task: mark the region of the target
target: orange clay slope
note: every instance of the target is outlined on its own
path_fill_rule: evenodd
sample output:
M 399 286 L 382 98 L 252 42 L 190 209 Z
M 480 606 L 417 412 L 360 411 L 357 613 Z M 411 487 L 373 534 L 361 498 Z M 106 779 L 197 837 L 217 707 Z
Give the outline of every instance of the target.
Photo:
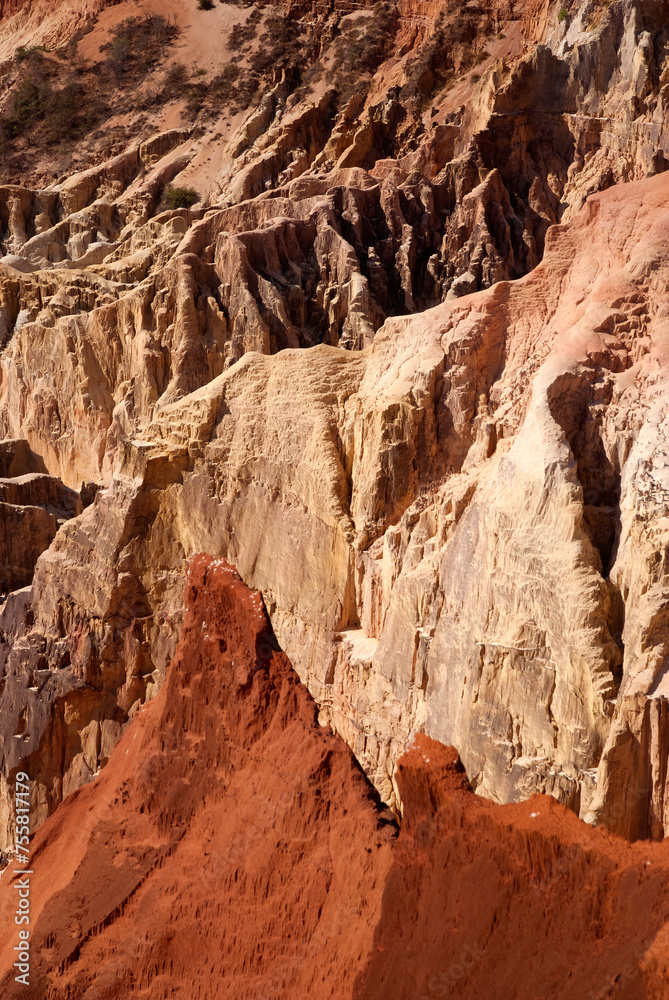
M 499 806 L 473 795 L 455 752 L 421 735 L 400 762 L 396 777 L 404 806 L 400 834 L 342 741 L 318 725 L 316 707 L 276 644 L 258 594 L 251 592 L 224 561 L 197 555 L 189 567 L 184 632 L 165 686 L 129 727 L 99 779 L 70 796 L 36 834 L 31 850 L 31 986 L 17 986 L 12 972 L 16 894 L 7 870 L 0 881 L 0 996 L 29 1000 L 187 997 L 191 1000 L 294 998 L 517 1000 L 572 1000 L 612 996 L 636 1000 L 669 996 L 663 973 L 662 928 L 669 919 L 669 850 L 664 844 L 629 843 L 585 825 L 551 798 L 538 796 L 522 804 Z

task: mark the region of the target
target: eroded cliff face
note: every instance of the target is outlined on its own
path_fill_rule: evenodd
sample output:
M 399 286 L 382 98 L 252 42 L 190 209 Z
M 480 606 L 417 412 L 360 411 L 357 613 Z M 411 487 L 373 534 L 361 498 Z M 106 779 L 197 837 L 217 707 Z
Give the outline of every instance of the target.
M 63 50 L 25 53 L 6 63 L 1 104 L 8 154 L 0 197 L 0 431 L 25 441 L 70 488 L 88 479 L 104 487 L 81 515 L 63 526 L 38 561 L 30 591 L 11 594 L 3 606 L 2 783 L 24 766 L 34 778 L 36 823 L 105 764 L 127 721 L 162 684 L 179 635 L 185 560 L 200 549 L 235 562 L 244 580 L 262 592 L 277 636 L 329 724 L 345 738 L 386 801 L 398 807 L 393 765 L 418 731 L 456 746 L 476 791 L 503 802 L 547 791 L 582 815 L 631 837 L 662 836 L 668 821 L 664 609 L 667 487 L 664 482 L 667 215 L 666 144 L 666 2 L 575 3 L 561 20 L 557 4 L 432 5 L 325 11 L 314 7 L 193 9 L 175 0 L 160 7 L 112 5 L 73 40 L 61 23 Z M 77 59 L 84 92 L 92 66 L 118 84 L 117 104 L 96 111 L 112 133 L 118 120 L 134 123 L 121 152 L 108 161 L 95 133 L 57 178 L 48 162 L 51 97 L 34 111 L 32 134 L 20 129 L 16 101 L 27 80 L 67 88 Z M 8 55 L 38 7 L 29 3 L 0 23 Z M 168 207 L 168 186 L 193 184 L 201 197 L 192 209 Z M 200 59 L 210 90 L 177 68 L 189 57 Z M 140 68 L 133 33 L 139 22 L 154 64 Z M 11 805 L 4 800 L 0 843 L 11 842 Z M 18 178 L 10 169 L 33 146 L 35 157 Z M 132 117 L 128 84 L 148 120 Z
M 31 594 L 33 621 L 17 657 L 9 653 L 7 690 L 26 684 L 26 646 L 50 657 L 67 646 L 72 662 L 51 676 L 38 701 L 48 705 L 50 683 L 104 687 L 124 718 L 162 676 L 178 632 L 177 604 L 185 554 L 203 548 L 237 562 L 243 578 L 262 589 L 278 637 L 330 723 L 346 737 L 387 800 L 395 758 L 418 728 L 458 746 L 472 782 L 486 795 L 505 801 L 543 790 L 635 837 L 662 830 L 666 794 L 661 780 L 650 785 L 645 772 L 663 760 L 662 733 L 645 713 L 662 709 L 662 564 L 656 562 L 663 528 L 661 470 L 654 466 L 664 409 L 663 338 L 667 179 L 660 177 L 597 195 L 573 223 L 552 231 L 544 263 L 518 284 L 499 283 L 485 293 L 445 304 L 421 316 L 390 320 L 362 354 L 328 347 L 247 355 L 203 388 L 161 408 L 138 440 L 127 443 L 115 481 L 82 516 L 65 526 L 38 562 Z M 38 723 L 20 747 L 32 767 L 54 755 Z M 10 595 L 2 616 L 11 617 L 17 600 Z M 631 771 L 620 781 L 620 756 Z
M 320 998 L 440 997 L 578 1000 L 615 995 L 628 1000 L 666 996 L 662 944 L 669 919 L 669 857 L 665 844 L 632 844 L 587 826 L 551 797 L 537 796 L 522 804 L 498 806 L 473 794 L 456 752 L 422 735 L 399 761 L 397 779 L 402 815 L 399 831 L 342 740 L 317 723 L 318 708 L 278 648 L 261 601 L 224 562 L 197 555 L 189 567 L 183 635 L 164 687 L 137 715 L 96 781 L 72 794 L 43 825 L 32 842 L 30 987 L 14 983 L 16 893 L 9 868 L 0 877 L 0 980 L 4 996 L 44 1000 L 116 997 L 132 993 L 154 1000 L 180 990 L 202 998 Z

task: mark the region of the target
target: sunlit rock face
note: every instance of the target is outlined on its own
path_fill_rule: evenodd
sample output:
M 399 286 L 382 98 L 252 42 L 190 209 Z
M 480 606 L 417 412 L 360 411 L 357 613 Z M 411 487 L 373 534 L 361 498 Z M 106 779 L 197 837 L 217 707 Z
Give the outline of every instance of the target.
M 262 595 L 276 634 L 327 723 L 344 738 L 385 801 L 399 810 L 394 764 L 418 731 L 457 748 L 475 791 L 503 803 L 547 791 L 585 818 L 632 838 L 662 836 L 667 825 L 665 631 L 665 341 L 667 269 L 666 2 L 574 3 L 565 18 L 550 4 L 407 4 L 326 10 L 314 5 L 193 10 L 170 0 L 160 16 L 119 5 L 41 5 L 35 2 L 0 7 L 3 153 L 0 176 L 0 434 L 34 464 L 0 470 L 0 544 L 7 596 L 0 613 L 0 845 L 12 842 L 11 777 L 21 765 L 35 776 L 35 823 L 98 773 L 138 708 L 161 688 L 180 635 L 186 560 L 196 551 L 228 559 Z M 67 157 L 54 140 L 62 92 L 89 110 Z M 37 89 L 29 119 L 21 116 L 29 79 Z M 106 81 L 103 103 L 92 103 L 93 79 Z

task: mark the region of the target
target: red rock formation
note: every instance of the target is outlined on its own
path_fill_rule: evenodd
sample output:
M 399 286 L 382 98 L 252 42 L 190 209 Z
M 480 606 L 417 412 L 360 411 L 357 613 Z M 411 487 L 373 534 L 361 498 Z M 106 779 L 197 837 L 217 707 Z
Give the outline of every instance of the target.
M 647 995 L 667 1000 L 669 989 L 666 966 L 643 957 L 669 912 L 667 845 L 629 843 L 586 825 L 548 796 L 536 796 L 521 804 L 500 806 L 471 794 L 456 752 L 422 736 L 398 766 L 397 782 L 405 804 L 403 828 L 393 851 L 393 865 L 385 885 L 381 921 L 376 933 L 374 957 L 359 983 L 364 1000 L 380 1000 L 389 996 L 425 1000 L 450 997 L 462 1000 L 599 1000 L 611 997 L 639 1000 Z M 648 995 L 640 966 L 647 967 Z
M 188 986 L 189 997 L 256 998 L 278 995 L 325 997 L 351 997 L 354 977 L 368 961 L 394 829 L 389 811 L 380 812 L 372 790 L 345 744 L 317 724 L 316 707 L 271 636 L 259 594 L 250 592 L 226 564 L 199 557 L 191 564 L 183 638 L 169 678 L 157 698 L 141 712 L 96 782 L 73 794 L 39 834 L 34 847 L 32 987 L 13 986 L 11 973 L 2 983 L 0 995 L 36 1000 L 70 997 L 168 997 Z M 0 918 L 3 928 L 2 972 L 12 964 L 14 897 L 5 874 Z
M 399 838 L 345 745 L 317 724 L 316 707 L 272 638 L 259 595 L 249 591 L 226 563 L 197 556 L 190 567 L 185 625 L 179 650 L 162 691 L 136 718 L 96 782 L 72 794 L 40 829 L 32 845 L 31 987 L 13 983 L 15 894 L 7 870 L 0 883 L 0 994 L 30 1000 L 140 998 L 338 998 L 412 1000 L 456 997 L 460 1000 L 577 1000 L 613 996 L 636 1000 L 669 996 L 660 935 L 645 959 L 645 953 L 669 917 L 669 850 L 663 845 L 626 842 L 586 826 L 550 797 L 537 796 L 523 804 L 499 806 L 472 795 L 455 751 L 421 736 L 401 761 L 396 775 L 404 811 Z

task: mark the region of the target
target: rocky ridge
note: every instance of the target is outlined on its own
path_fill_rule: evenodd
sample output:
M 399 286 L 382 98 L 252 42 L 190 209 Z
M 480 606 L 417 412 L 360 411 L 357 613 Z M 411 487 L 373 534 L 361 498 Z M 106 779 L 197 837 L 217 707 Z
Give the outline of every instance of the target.
M 256 106 L 212 121 L 184 121 L 41 189 L 7 183 L 0 192 L 0 333 L 0 429 L 7 438 L 22 438 L 70 488 L 88 479 L 103 486 L 93 505 L 60 531 L 38 561 L 31 589 L 10 595 L 0 616 L 4 639 L 2 782 L 23 766 L 35 776 L 35 816 L 41 822 L 67 793 L 95 775 L 138 707 L 160 687 L 179 635 L 185 559 L 199 549 L 234 561 L 246 582 L 263 592 L 277 636 L 330 724 L 346 739 L 386 800 L 397 806 L 393 766 L 417 730 L 457 746 L 475 789 L 502 802 L 547 790 L 581 814 L 631 837 L 660 836 L 667 824 L 663 559 L 666 499 L 663 465 L 666 226 L 665 92 L 667 3 L 618 0 L 609 6 L 575 2 L 561 21 L 557 4 L 498 4 L 492 11 L 402 7 L 383 16 L 387 29 L 363 94 L 327 70 L 335 56 L 366 42 L 379 12 L 287 8 L 279 23 L 324 37 L 310 84 L 287 65 L 267 81 Z M 177 2 L 163 6 L 179 22 L 181 45 L 229 17 L 228 8 L 195 14 Z M 163 197 L 173 183 L 198 185 L 202 199 L 194 208 L 168 208 Z M 9 64 L 0 106 L 9 115 L 26 59 Z M 38 8 L 30 4 L 0 25 L 11 42 Z M 111 20 L 76 43 L 99 54 Z M 10 842 L 12 817 L 5 806 L 2 842 Z M 452 66 L 436 58 L 448 43 Z

